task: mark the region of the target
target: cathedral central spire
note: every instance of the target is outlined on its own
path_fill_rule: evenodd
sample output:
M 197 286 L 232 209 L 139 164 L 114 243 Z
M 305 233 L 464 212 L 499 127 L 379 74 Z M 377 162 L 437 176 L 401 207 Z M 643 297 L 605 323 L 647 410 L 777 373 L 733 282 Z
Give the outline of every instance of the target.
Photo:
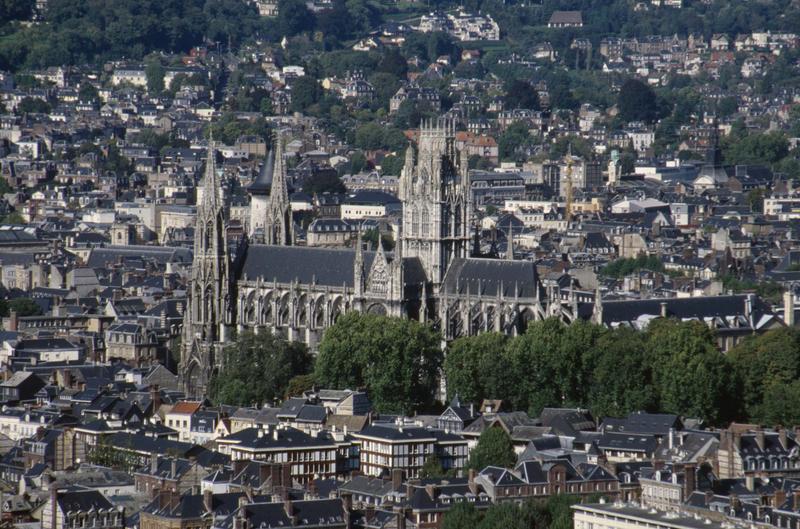
M 294 244 L 294 228 L 291 209 L 291 204 L 289 200 L 286 170 L 283 154 L 283 146 L 280 134 L 277 130 L 273 137 L 273 143 L 272 150 L 274 150 L 272 179 L 269 199 L 267 204 L 266 219 L 264 227 L 266 244 L 287 246 Z

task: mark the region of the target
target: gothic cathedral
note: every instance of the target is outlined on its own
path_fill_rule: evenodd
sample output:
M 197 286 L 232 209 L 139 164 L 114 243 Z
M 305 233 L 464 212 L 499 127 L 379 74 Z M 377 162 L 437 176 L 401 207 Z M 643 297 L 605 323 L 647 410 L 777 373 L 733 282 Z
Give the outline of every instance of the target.
M 342 314 L 353 311 L 415 319 L 438 327 L 446 340 L 488 331 L 518 334 L 533 320 L 554 316 L 570 321 L 578 317 L 577 302 L 562 303 L 553 289 L 544 289 L 533 262 L 469 257 L 472 201 L 465 155 L 456 149 L 454 128 L 447 122 L 424 123 L 418 136 L 416 157 L 412 145 L 407 150 L 399 186 L 403 212 L 394 253 L 385 252 L 380 244 L 375 252 L 363 249 L 360 236 L 353 249 L 296 246 L 281 139 L 275 138 L 263 170 L 248 190 L 251 196 L 249 244 L 240 248 L 232 262 L 226 234 L 225 207 L 211 149 L 208 156 L 202 200 L 198 203 L 194 259 L 185 316 L 180 377 L 188 396 L 204 395 L 212 374 L 223 366 L 222 350 L 230 329 L 264 329 L 291 340 L 302 341 L 314 349 L 325 331 Z

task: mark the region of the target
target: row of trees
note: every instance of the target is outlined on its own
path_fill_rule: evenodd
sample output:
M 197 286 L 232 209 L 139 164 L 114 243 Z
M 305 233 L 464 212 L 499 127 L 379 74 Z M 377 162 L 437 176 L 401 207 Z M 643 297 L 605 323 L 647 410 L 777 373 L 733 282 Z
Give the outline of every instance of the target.
M 524 335 L 512 339 L 493 333 L 456 340 L 449 348 L 444 367 L 449 392 L 469 401 L 479 401 L 484 398 L 501 398 L 516 408 L 537 415 L 544 406 L 578 406 L 590 408 L 597 416 L 619 416 L 638 410 L 670 412 L 704 419 L 712 424 L 723 424 L 731 420 L 747 420 L 768 424 L 792 424 L 800 420 L 800 385 L 795 381 L 800 373 L 800 330 L 783 328 L 749 338 L 724 355 L 719 352 L 713 332 L 703 323 L 658 319 L 652 320 L 644 332 L 626 328 L 608 329 L 583 321 L 568 326 L 554 319 L 532 323 Z
M 456 504 L 445 514 L 442 525 L 442 529 L 494 529 L 498 528 L 509 529 L 570 529 L 572 525 L 572 513 L 571 506 L 580 502 L 580 497 L 565 495 L 554 495 L 543 501 L 530 500 L 522 504 L 510 502 L 494 504 L 482 512 L 476 509 L 473 504 L 465 501 Z M 598 501 L 599 497 L 590 499 L 590 501 Z
M 463 401 L 479 402 L 483 399 L 501 399 L 510 407 L 537 416 L 545 406 L 587 407 L 597 416 L 621 416 L 636 410 L 676 413 L 704 419 L 712 425 L 734 420 L 747 420 L 770 424 L 800 423 L 800 330 L 785 327 L 746 339 L 726 355 L 719 352 L 713 331 L 703 323 L 656 318 L 642 331 L 625 328 L 610 329 L 581 320 L 568 326 L 556 319 L 532 322 L 524 334 L 511 338 L 496 332 L 461 338 L 450 344 L 444 357 L 440 334 L 428 326 L 410 320 L 349 312 L 326 331 L 315 363 L 304 345 L 281 340 L 267 332 L 242 334 L 225 352 L 225 372 L 211 384 L 211 397 L 218 402 L 242 405 L 268 403 L 312 386 L 339 388 L 366 388 L 377 411 L 405 413 L 434 410 L 440 372 L 445 374 L 449 396 L 458 394 Z
M 15 70 L 56 65 L 89 63 L 107 59 L 128 58 L 139 59 L 152 51 L 181 52 L 206 42 L 217 42 L 224 46 L 235 46 L 254 35 L 263 28 L 254 4 L 231 0 L 123 0 L 112 2 L 97 0 L 55 0 L 48 3 L 45 22 L 37 25 L 8 24 L 0 38 L 0 70 Z M 7 20 L 0 18 L 0 25 Z

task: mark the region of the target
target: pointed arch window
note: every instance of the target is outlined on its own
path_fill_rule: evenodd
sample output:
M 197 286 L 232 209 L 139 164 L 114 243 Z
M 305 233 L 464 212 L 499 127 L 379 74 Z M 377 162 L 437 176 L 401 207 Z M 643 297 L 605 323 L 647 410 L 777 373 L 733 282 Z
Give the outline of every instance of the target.
M 423 207 L 422 212 L 421 227 L 422 235 L 426 237 L 430 235 L 430 216 L 429 211 L 427 207 Z
M 414 208 L 412 208 L 411 213 L 411 229 L 412 235 L 416 236 L 419 235 L 419 215 L 418 211 Z

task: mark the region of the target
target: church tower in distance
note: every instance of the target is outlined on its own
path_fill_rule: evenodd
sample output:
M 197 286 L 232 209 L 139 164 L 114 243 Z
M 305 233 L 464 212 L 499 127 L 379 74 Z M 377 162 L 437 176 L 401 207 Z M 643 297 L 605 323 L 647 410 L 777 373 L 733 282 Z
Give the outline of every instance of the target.
M 207 392 L 209 380 L 214 372 L 222 363 L 221 349 L 227 339 L 227 327 L 230 323 L 231 283 L 229 250 L 227 236 L 225 206 L 222 195 L 221 182 L 217 175 L 213 142 L 209 143 L 202 198 L 197 207 L 195 229 L 194 252 L 191 276 L 187 294 L 188 303 L 184 318 L 183 334 L 179 377 L 185 393 L 191 397 L 203 396 Z
M 432 294 L 437 295 L 444 276 L 453 258 L 468 258 L 470 247 L 470 224 L 472 212 L 471 198 L 466 159 L 456 148 L 455 129 L 449 121 L 424 122 L 420 129 L 416 164 L 412 146 L 406 150 L 405 164 L 400 177 L 399 196 L 404 205 L 401 237 L 402 253 L 403 257 L 418 257 L 432 286 Z

